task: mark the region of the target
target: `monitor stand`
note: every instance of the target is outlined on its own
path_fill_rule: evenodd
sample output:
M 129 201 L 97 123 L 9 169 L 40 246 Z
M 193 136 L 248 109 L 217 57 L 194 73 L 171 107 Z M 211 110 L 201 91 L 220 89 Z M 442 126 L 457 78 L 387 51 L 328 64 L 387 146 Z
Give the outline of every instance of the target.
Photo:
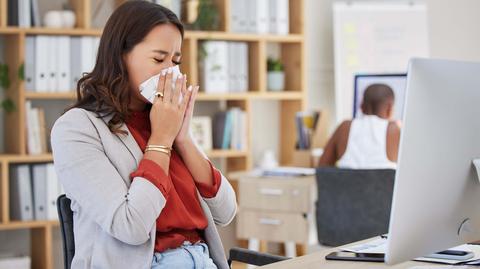
M 480 159 L 474 159 L 472 160 L 472 164 L 474 167 L 477 175 L 477 179 L 479 180 L 480 183 Z

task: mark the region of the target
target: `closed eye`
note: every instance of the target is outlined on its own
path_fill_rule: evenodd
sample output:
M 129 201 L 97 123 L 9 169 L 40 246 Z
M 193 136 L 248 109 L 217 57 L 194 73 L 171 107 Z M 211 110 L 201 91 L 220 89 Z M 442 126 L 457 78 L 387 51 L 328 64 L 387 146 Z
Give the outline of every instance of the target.
M 163 63 L 165 61 L 162 59 L 153 58 L 155 62 L 159 63 Z M 181 62 L 179 61 L 173 61 L 172 59 L 172 63 L 174 63 L 176 65 L 181 65 Z

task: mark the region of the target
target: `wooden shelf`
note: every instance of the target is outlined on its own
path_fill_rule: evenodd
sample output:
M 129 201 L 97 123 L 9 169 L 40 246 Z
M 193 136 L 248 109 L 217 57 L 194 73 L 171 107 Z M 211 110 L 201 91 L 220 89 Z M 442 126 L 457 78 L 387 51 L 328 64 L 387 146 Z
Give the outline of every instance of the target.
M 303 93 L 295 91 L 271 92 L 262 91 L 262 92 L 234 93 L 212 94 L 202 92 L 198 94 L 197 101 L 208 101 L 231 100 L 263 99 L 280 100 L 299 100 L 303 98 Z M 61 100 L 76 99 L 76 92 L 70 92 L 58 93 L 30 92 L 26 91 L 24 94 L 25 98 L 31 100 Z
M 25 91 L 24 95 L 26 99 L 35 100 L 46 100 L 53 99 L 51 100 L 58 99 L 75 99 L 76 97 L 76 92 L 60 92 L 62 93 L 56 92 L 35 92 Z
M 208 94 L 204 92 L 199 93 L 198 102 L 222 101 L 226 103 L 226 108 L 238 107 L 246 112 L 247 130 L 247 150 L 212 150 L 207 153 L 208 158 L 223 158 L 227 174 L 236 171 L 250 170 L 253 166 L 252 150 L 251 146 L 255 134 L 251 124 L 254 117 L 252 109 L 252 101 L 261 100 L 279 101 L 279 119 L 294 119 L 296 111 L 306 109 L 306 98 L 304 17 L 304 0 L 289 0 L 290 12 L 290 34 L 284 35 L 241 33 L 230 33 L 230 22 L 225 19 L 229 16 L 230 0 L 214 0 L 219 6 L 221 31 L 185 31 L 185 39 L 182 45 L 183 63 L 180 69 L 188 74 L 190 83 L 197 85 L 202 85 L 198 56 L 201 48 L 201 42 L 208 40 L 239 41 L 248 42 L 248 62 L 249 92 L 239 93 Z M 15 112 L 6 114 L 3 130 L 8 130 L 5 134 L 5 149 L 8 154 L 0 154 L 0 230 L 31 229 L 30 245 L 35 246 L 32 252 L 32 264 L 39 269 L 53 269 L 52 228 L 60 226 L 58 221 L 9 221 L 9 186 L 9 168 L 11 164 L 53 162 L 52 154 L 27 155 L 25 112 L 27 100 L 59 100 L 72 101 L 76 99 L 76 91 L 64 92 L 30 92 L 25 90 L 25 82 L 18 79 L 17 72 L 10 72 L 11 87 L 5 94 L 18 106 Z M 0 0 L 0 35 L 4 43 L 5 62 L 11 70 L 18 70 L 26 63 L 25 54 L 26 36 L 35 35 L 101 36 L 103 29 L 92 29 L 92 0 L 70 0 L 77 19 L 77 28 L 69 29 L 61 29 L 40 27 L 36 28 L 7 27 L 8 15 L 8 0 Z M 267 52 L 269 43 L 277 43 L 280 48 L 279 53 L 285 68 L 285 87 L 289 91 L 279 92 L 267 92 Z M 281 164 L 288 164 L 295 147 L 295 124 L 293 120 L 281 120 L 279 128 L 279 158 Z M 117 5 L 127 0 L 115 0 Z
M 301 99 L 305 96 L 302 92 L 294 91 L 273 92 L 267 92 L 252 93 L 250 98 L 253 99 L 257 99 L 276 100 L 303 100 Z
M 30 155 L 26 155 L 6 154 L 0 154 L 0 161 L 3 161 L 9 163 L 35 163 L 48 162 L 52 162 L 53 158 L 51 154 Z
M 285 43 L 294 43 L 303 42 L 304 38 L 303 35 L 297 34 L 282 35 L 266 34 L 237 33 L 229 32 L 204 31 L 185 31 L 185 39 L 212 40 L 238 41 L 257 42 L 261 41 Z M 0 27 L 0 34 L 16 34 L 39 35 L 59 35 L 82 36 L 86 35 L 89 36 L 101 36 L 103 30 L 99 29 L 66 28 L 48 28 L 42 27 L 34 28 L 36 27 L 29 28 L 13 27 L 9 26 L 7 27 Z
M 85 35 L 90 36 L 99 36 L 103 33 L 101 30 L 93 29 L 69 28 L 48 28 L 40 27 L 36 28 L 32 27 L 32 28 L 9 27 L 0 27 L 0 34 L 16 34 L 39 35 L 60 35 L 83 36 Z
M 13 230 L 24 229 L 41 228 L 49 226 L 54 227 L 59 227 L 59 221 L 57 220 L 50 220 L 46 221 L 13 221 L 6 223 L 0 223 L 0 231 L 3 230 Z
M 262 34 L 236 33 L 227 32 L 203 31 L 185 31 L 185 38 L 188 39 L 213 40 L 239 41 L 245 41 L 256 42 L 260 41 L 275 42 L 302 42 L 304 38 L 303 35 L 295 34 L 284 35 Z

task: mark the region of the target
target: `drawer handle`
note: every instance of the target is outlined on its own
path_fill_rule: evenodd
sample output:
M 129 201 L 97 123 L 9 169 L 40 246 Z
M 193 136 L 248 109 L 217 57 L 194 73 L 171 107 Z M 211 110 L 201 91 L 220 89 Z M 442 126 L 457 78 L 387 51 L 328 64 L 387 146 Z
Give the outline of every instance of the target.
M 277 219 L 264 218 L 260 218 L 259 223 L 265 225 L 273 225 L 277 226 L 282 224 L 282 221 Z
M 281 189 L 266 188 L 262 188 L 259 190 L 261 194 L 265 195 L 269 195 L 278 196 L 283 195 L 284 191 Z

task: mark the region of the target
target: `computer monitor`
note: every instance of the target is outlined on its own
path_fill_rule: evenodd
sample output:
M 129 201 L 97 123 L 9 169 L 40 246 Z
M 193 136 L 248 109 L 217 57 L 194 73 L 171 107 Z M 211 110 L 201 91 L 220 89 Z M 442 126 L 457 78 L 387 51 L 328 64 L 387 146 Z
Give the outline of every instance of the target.
M 480 240 L 480 183 L 472 161 L 480 156 L 480 63 L 473 63 L 443 60 L 421 59 L 414 59 L 409 64 L 406 95 L 406 102 L 394 190 L 385 260 L 387 264 L 394 264 L 447 249 L 461 244 Z
M 395 120 L 401 120 L 403 115 L 405 95 L 406 82 L 407 74 L 356 74 L 354 80 L 354 87 L 353 118 L 359 117 L 363 114 L 361 110 L 361 106 L 363 98 L 364 93 L 367 87 L 373 84 L 380 83 L 385 84 L 391 87 L 394 92 L 395 96 L 395 100 L 393 118 Z

